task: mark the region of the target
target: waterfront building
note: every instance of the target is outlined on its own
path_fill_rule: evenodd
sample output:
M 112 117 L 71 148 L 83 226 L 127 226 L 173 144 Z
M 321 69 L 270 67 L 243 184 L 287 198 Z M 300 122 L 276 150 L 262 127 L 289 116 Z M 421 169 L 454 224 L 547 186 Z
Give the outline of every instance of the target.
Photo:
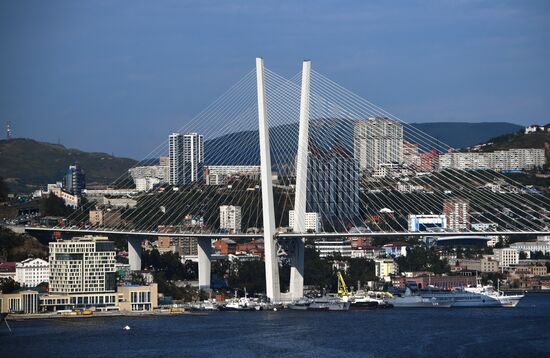
M 374 260 L 375 266 L 375 275 L 386 282 L 390 282 L 390 276 L 397 274 L 398 270 L 397 265 L 393 259 L 382 258 Z
M 64 179 L 64 187 L 65 191 L 74 195 L 80 196 L 82 191 L 86 186 L 85 173 L 80 167 L 78 163 L 69 166 Z
M 421 214 L 419 215 L 409 214 L 408 219 L 408 232 L 424 232 L 445 231 L 447 222 L 445 215 L 437 214 Z
M 332 222 L 334 218 L 339 219 L 334 221 L 341 223 L 348 223 L 359 214 L 359 174 L 357 162 L 348 151 L 342 148 L 334 148 L 327 150 L 314 147 L 310 147 L 308 158 L 307 201 L 306 211 L 319 213 L 323 220 L 328 220 Z
M 314 244 L 315 250 L 319 253 L 319 257 L 324 258 L 335 254 L 336 253 L 340 254 L 343 257 L 351 257 L 351 241 L 346 238 L 327 238 L 323 239 L 317 239 Z
M 445 199 L 443 205 L 443 214 L 447 221 L 446 228 L 451 231 L 460 231 L 469 230 L 470 226 L 470 221 L 469 210 L 470 208 L 469 201 L 466 199 L 456 197 Z
M 394 163 L 399 164 L 403 163 L 403 125 L 398 121 L 383 117 L 372 117 L 365 120 L 359 120 L 355 122 L 354 129 L 354 156 L 358 161 L 361 172 L 370 172 L 378 168 L 380 164 Z
M 49 287 L 50 293 L 57 294 L 90 293 L 116 292 L 115 257 L 114 242 L 109 241 L 107 237 L 93 236 L 84 236 L 65 241 L 51 242 L 49 245 L 50 255 L 49 253 L 50 273 Z
M 204 143 L 203 136 L 196 133 L 174 133 L 169 136 L 169 183 L 176 186 L 181 185 L 187 185 L 202 178 L 203 174 L 204 154 Z
M 117 288 L 117 304 L 121 311 L 151 311 L 158 306 L 158 284 L 152 284 L 147 286 L 125 285 Z
M 49 281 L 49 263 L 46 261 L 39 258 L 29 258 L 16 264 L 16 270 L 15 281 L 19 282 L 21 286 L 26 287 L 35 287 L 41 283 Z
M 223 205 L 219 207 L 220 213 L 220 229 L 229 231 L 229 233 L 237 233 L 241 232 L 241 207 L 239 206 L 227 205 Z
M 497 249 L 493 249 L 494 254 L 495 258 L 499 263 L 499 267 L 509 267 L 513 265 L 517 265 L 519 262 L 519 250 L 512 248 L 501 248 Z
M 0 292 L 0 313 L 20 313 L 31 314 L 39 312 L 39 294 L 37 291 L 27 290 L 6 294 Z
M 525 149 L 514 149 L 490 152 L 455 152 L 442 154 L 439 158 L 439 169 L 478 170 L 514 171 L 527 170 L 542 166 L 546 163 L 545 150 L 536 148 L 529 148 Z
M 305 227 L 306 231 L 311 231 L 315 233 L 319 233 L 321 230 L 321 217 L 319 213 L 315 212 L 307 212 L 305 216 Z M 290 209 L 289 214 L 289 227 L 292 228 L 294 227 L 295 215 L 295 211 Z
M 206 179 L 206 185 L 223 185 L 227 184 L 228 179 L 233 178 L 237 178 L 244 177 L 255 180 L 258 180 L 260 176 L 260 166 L 250 165 L 210 165 L 204 167 L 204 175 Z
M 413 283 L 415 283 L 419 289 L 426 289 L 429 285 L 440 289 L 449 290 L 457 288 L 461 288 L 470 286 L 474 286 L 477 284 L 475 275 L 460 275 L 456 276 L 436 275 L 425 275 L 425 276 L 406 278 L 401 279 L 403 285 Z

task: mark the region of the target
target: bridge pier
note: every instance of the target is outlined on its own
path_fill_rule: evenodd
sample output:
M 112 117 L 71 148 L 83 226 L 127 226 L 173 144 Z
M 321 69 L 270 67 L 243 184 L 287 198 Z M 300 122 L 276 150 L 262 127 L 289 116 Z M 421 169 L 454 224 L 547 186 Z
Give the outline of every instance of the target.
M 142 268 L 141 263 L 142 248 L 141 245 L 141 237 L 128 237 L 128 257 L 130 266 L 130 270 L 135 271 L 141 271 Z
M 306 233 L 307 186 L 308 169 L 309 133 L 310 82 L 311 62 L 304 59 L 302 73 L 300 111 L 298 145 L 296 159 L 296 184 L 294 213 L 295 217 L 293 231 L 296 233 Z M 291 261 L 290 288 L 290 295 L 293 300 L 297 300 L 303 296 L 304 276 L 304 238 L 299 237 L 294 239 L 294 254 Z
M 197 239 L 198 264 L 199 288 L 203 290 L 209 291 L 211 284 L 211 260 L 212 248 L 211 239 L 207 237 L 201 237 Z

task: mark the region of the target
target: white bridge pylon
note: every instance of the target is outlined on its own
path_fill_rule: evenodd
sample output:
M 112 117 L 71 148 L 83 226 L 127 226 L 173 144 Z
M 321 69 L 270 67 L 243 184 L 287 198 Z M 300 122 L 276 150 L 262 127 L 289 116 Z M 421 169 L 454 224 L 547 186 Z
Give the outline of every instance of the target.
M 294 242 L 294 250 L 291 258 L 290 291 L 287 295 L 280 292 L 279 271 L 278 262 L 276 253 L 275 222 L 273 194 L 271 175 L 272 168 L 270 155 L 269 132 L 265 98 L 264 65 L 262 58 L 256 58 L 258 104 L 259 137 L 263 218 L 264 229 L 266 287 L 266 293 L 271 302 L 297 300 L 303 296 L 304 276 L 304 237 L 298 237 L 291 238 Z M 310 102 L 310 82 L 311 64 L 310 60 L 304 60 L 302 72 L 299 126 L 299 133 L 296 160 L 296 184 L 294 212 L 295 216 L 293 231 L 298 234 L 306 232 L 305 220 L 306 216 L 307 183 L 309 110 Z

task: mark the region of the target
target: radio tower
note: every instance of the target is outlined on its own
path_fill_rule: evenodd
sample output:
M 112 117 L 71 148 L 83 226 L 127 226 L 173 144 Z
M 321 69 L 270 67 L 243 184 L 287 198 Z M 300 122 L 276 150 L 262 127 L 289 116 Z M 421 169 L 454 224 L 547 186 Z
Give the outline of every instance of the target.
M 9 120 L 6 125 L 6 139 L 8 139 L 8 140 L 12 138 L 12 134 L 11 123 Z

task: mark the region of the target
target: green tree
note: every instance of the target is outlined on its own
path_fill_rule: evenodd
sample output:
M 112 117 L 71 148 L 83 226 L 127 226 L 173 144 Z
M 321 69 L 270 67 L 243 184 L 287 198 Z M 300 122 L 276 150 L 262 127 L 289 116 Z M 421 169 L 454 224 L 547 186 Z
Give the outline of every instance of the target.
M 0 279 L 0 292 L 1 292 L 5 294 L 13 293 L 19 290 L 21 287 L 19 283 L 10 278 L 4 278 Z
M 73 211 L 71 208 L 65 205 L 64 200 L 58 197 L 52 193 L 47 197 L 42 199 L 40 203 L 40 211 L 41 215 L 46 216 L 58 216 L 65 217 L 71 214 Z

